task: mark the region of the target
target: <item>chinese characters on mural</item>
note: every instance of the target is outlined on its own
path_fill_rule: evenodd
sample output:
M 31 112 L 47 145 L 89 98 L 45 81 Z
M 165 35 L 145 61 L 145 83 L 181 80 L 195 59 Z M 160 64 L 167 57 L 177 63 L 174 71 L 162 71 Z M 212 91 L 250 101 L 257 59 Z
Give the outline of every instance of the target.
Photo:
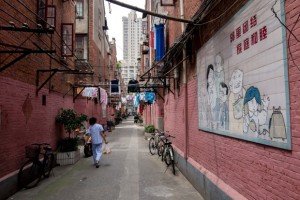
M 252 46 L 263 40 L 267 38 L 267 26 L 263 26 L 263 27 L 258 30 L 260 31 L 256 31 L 252 33 L 250 38 L 246 38 L 241 42 L 236 45 L 236 53 L 239 54 L 249 49 L 250 47 L 250 41 L 251 39 L 251 44 Z M 257 19 L 256 15 L 255 15 L 251 17 L 250 20 L 245 21 L 241 26 L 237 27 L 235 31 L 231 32 L 230 37 L 230 41 L 231 43 L 240 38 L 241 36 L 249 31 L 249 22 L 250 24 L 250 29 L 256 26 L 257 24 Z M 259 40 L 258 40 L 258 36 L 259 36 Z
M 272 87 L 272 80 L 277 78 L 269 79 L 266 84 L 260 83 L 265 81 L 262 75 L 262 80 L 250 80 L 254 78 L 250 74 L 254 71 L 267 66 L 261 63 L 261 67 L 255 66 L 256 62 L 250 60 L 256 57 L 246 55 L 242 58 L 237 57 L 247 53 L 249 49 L 254 55 L 258 49 L 257 45 L 264 41 L 268 41 L 268 30 L 272 29 L 265 20 L 259 21 L 259 14 L 252 14 L 250 18 L 242 23 L 231 32 L 226 30 L 229 34 L 228 46 L 233 47 L 234 53 L 229 56 L 223 57 L 225 53 L 230 54 L 224 50 L 217 50 L 216 43 L 218 45 L 222 39 L 221 33 L 211 40 L 199 53 L 198 60 L 201 68 L 197 67 L 201 77 L 199 80 L 199 127 L 204 128 L 216 133 L 240 135 L 247 138 L 258 138 L 262 140 L 287 143 L 286 117 L 286 112 L 281 109 L 287 104 L 284 95 L 282 100 L 278 100 L 277 96 L 272 93 L 268 93 L 268 88 Z M 233 56 L 237 64 L 230 66 Z M 283 74 L 280 75 L 283 85 L 285 82 Z M 226 64 L 223 62 L 226 57 Z M 268 63 L 275 63 L 272 60 Z M 257 0 L 257 4 L 262 3 Z M 247 57 L 248 61 L 243 60 Z M 265 45 L 265 42 L 260 45 Z

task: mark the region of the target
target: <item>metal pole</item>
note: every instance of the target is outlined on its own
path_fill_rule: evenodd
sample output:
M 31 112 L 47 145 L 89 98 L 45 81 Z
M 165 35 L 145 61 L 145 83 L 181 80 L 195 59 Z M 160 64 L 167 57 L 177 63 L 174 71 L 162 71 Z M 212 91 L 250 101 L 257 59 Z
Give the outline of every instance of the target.
M 136 11 L 151 15 L 157 17 L 170 20 L 186 23 L 193 23 L 193 21 L 184 19 L 182 18 L 171 17 L 169 16 L 160 14 L 146 10 L 140 8 L 127 4 L 114 0 L 105 0 L 107 1 L 114 4 L 118 5 L 122 7 L 128 8 Z

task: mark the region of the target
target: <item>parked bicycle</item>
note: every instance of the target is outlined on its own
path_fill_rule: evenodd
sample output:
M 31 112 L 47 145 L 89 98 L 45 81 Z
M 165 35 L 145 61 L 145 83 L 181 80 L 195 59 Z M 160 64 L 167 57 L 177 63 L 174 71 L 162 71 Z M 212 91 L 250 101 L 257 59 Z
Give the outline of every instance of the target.
M 54 154 L 53 154 L 51 146 L 47 143 L 43 143 L 39 144 L 35 143 L 25 147 L 26 155 L 28 159 L 22 166 L 19 171 L 18 176 L 18 183 L 19 187 L 28 189 L 37 186 L 42 177 L 48 178 L 49 177 L 51 172 L 54 165 Z
M 159 148 L 158 152 L 160 152 L 162 157 L 162 161 L 166 161 L 165 162 L 168 168 L 171 164 L 173 174 L 175 175 L 175 166 L 174 151 L 172 146 L 172 142 L 167 138 L 175 138 L 174 136 L 168 135 L 166 136 L 159 141 L 162 141 L 163 145 L 160 145 L 159 143 Z
M 164 133 L 159 131 L 159 130 L 156 129 L 154 133 L 151 133 L 152 136 L 150 137 L 149 142 L 149 150 L 151 155 L 153 155 L 159 152 L 158 150 L 159 140 L 160 142 L 160 137 L 164 136 Z
M 150 139 L 149 140 L 149 150 L 151 155 L 158 154 L 158 156 L 161 156 L 161 160 L 166 163 L 168 169 L 169 166 L 173 167 L 172 168 L 172 172 L 175 176 L 175 164 L 174 151 L 172 146 L 172 142 L 167 138 L 176 138 L 173 136 L 169 135 L 165 135 L 165 133 L 160 131 L 156 129 L 155 133 L 152 133 L 152 135 Z

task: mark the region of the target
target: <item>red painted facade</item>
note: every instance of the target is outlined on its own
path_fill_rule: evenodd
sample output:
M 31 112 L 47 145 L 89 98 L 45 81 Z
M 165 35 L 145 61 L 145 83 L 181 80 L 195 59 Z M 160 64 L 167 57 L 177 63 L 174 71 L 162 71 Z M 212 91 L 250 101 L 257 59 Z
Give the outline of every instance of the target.
M 286 24 L 294 33 L 298 41 L 291 35 L 290 38 L 288 53 L 288 62 L 289 82 L 291 123 L 292 149 L 291 151 L 270 147 L 206 132 L 198 129 L 198 107 L 197 84 L 197 76 L 195 70 L 195 63 L 188 63 L 188 75 L 186 105 L 185 104 L 185 85 L 181 84 L 180 90 L 176 90 L 176 94 L 169 93 L 165 95 L 164 108 L 164 129 L 176 137 L 173 141 L 174 146 L 178 153 L 186 157 L 187 161 L 200 171 L 206 174 L 208 178 L 217 184 L 223 182 L 219 185 L 224 192 L 233 198 L 238 199 L 242 196 L 248 199 L 300 199 L 300 109 L 300 103 L 299 99 L 300 89 L 300 72 L 299 68 L 300 62 L 300 22 L 296 21 L 300 12 L 300 1 L 292 0 L 285 1 L 286 20 Z M 147 124 L 155 124 L 155 112 L 156 104 L 151 107 L 148 106 L 145 111 L 144 119 Z M 186 18 L 190 18 L 198 10 L 195 9 L 196 1 L 185 1 L 185 8 Z M 176 22 L 170 22 L 169 26 L 170 40 L 171 45 L 175 37 L 176 32 L 179 28 Z M 187 107 L 187 132 L 186 130 L 184 114 Z M 176 0 L 176 5 L 172 12 L 176 17 L 176 7 L 180 3 Z M 209 174 L 213 174 L 215 178 L 213 181 Z M 290 35 L 287 30 L 287 40 Z M 206 27 L 202 27 L 205 32 Z
M 56 15 L 55 32 L 52 36 L 43 34 L 33 34 L 29 37 L 31 33 L 17 32 L 7 32 L 1 31 L 0 36 L 1 44 L 2 42 L 32 49 L 37 49 L 33 42 L 42 48 L 48 50 L 52 48 L 57 52 L 53 55 L 57 60 L 51 59 L 47 54 L 31 54 L 22 59 L 0 73 L 0 133 L 1 137 L 0 144 L 0 182 L 4 181 L 8 178 L 16 174 L 21 165 L 25 160 L 25 146 L 34 143 L 48 142 L 55 149 L 59 139 L 67 136 L 64 132 L 61 126 L 55 123 L 55 118 L 61 108 L 68 108 L 75 109 L 78 113 L 82 113 L 88 115 L 88 117 L 95 116 L 100 123 L 106 123 L 106 118 L 104 118 L 100 104 L 79 96 L 74 103 L 71 90 L 65 97 L 63 97 L 70 88 L 70 83 L 74 83 L 74 75 L 60 73 L 56 73 L 48 83 L 36 94 L 36 71 L 39 69 L 51 69 L 56 68 L 65 69 L 62 65 L 64 62 L 70 69 L 75 69 L 74 57 L 69 57 L 65 58 L 61 57 L 62 43 L 62 36 L 61 27 L 62 23 L 73 23 L 75 32 L 75 5 L 69 1 L 47 1 L 49 5 L 56 7 Z M 26 22 L 30 28 L 36 28 L 36 18 L 37 1 L 23 0 L 25 1 L 0 1 L 0 8 L 13 15 L 10 16 L 1 11 L 0 14 L 0 22 L 1 26 L 7 26 L 9 21 L 13 21 L 17 27 L 22 27 L 22 22 Z M 21 54 L 7 55 L 9 54 L 0 54 L 0 67 L 9 62 Z M 100 70 L 95 67 L 100 67 L 99 51 L 96 53 L 92 53 L 95 69 L 95 73 L 100 74 Z M 50 72 L 40 74 L 39 86 L 49 77 Z M 12 50 L 16 48 L 7 48 L 0 45 L 1 50 Z M 42 97 L 44 94 L 46 98 L 46 103 L 42 106 Z M 73 46 L 75 41 L 74 31 L 73 33 Z M 29 8 L 27 10 L 21 3 L 23 3 Z M 95 52 L 95 45 L 90 48 Z M 103 66 L 107 67 L 107 63 Z

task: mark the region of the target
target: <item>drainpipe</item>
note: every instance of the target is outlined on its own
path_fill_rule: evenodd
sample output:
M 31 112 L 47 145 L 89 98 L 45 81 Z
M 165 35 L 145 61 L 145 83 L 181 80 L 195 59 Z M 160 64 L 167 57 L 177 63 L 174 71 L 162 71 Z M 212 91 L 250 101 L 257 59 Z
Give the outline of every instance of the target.
M 188 111 L 187 113 L 188 108 L 187 103 L 188 99 L 187 94 L 187 66 L 186 59 L 185 59 L 182 64 L 183 66 L 182 65 L 183 72 L 182 70 L 183 75 L 183 79 L 184 95 L 184 113 L 185 137 L 185 146 L 184 157 L 187 161 L 188 155 Z M 183 20 L 184 18 L 184 0 L 180 0 L 180 16 Z M 181 23 L 181 29 L 182 33 L 184 33 L 185 27 L 185 23 Z M 186 56 L 186 48 L 184 45 L 183 52 L 183 58 L 187 57 Z

